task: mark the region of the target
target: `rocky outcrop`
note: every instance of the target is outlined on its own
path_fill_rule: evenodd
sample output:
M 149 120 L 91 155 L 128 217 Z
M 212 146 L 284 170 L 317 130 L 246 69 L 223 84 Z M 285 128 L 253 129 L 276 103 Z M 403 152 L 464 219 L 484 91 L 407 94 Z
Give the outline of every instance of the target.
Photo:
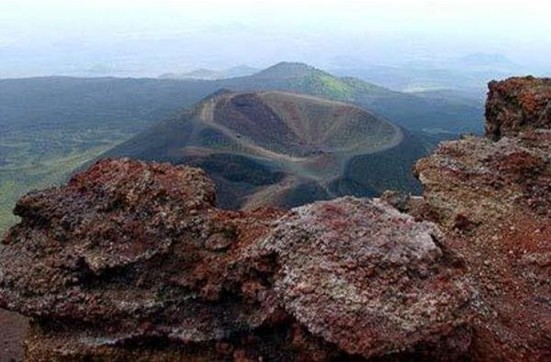
M 551 78 L 536 78 L 528 76 L 529 77 L 515 77 L 502 81 L 493 81 L 489 83 L 489 90 L 486 105 L 486 136 L 495 141 L 504 136 L 514 136 L 525 130 L 541 128 L 547 129 L 551 129 Z
M 469 136 L 457 141 L 442 143 L 431 156 L 418 162 L 415 171 L 424 187 L 423 199 L 411 201 L 409 211 L 419 219 L 435 221 L 448 237 L 450 248 L 462 255 L 469 268 L 468 284 L 476 288 L 477 293 L 471 302 L 471 311 L 473 332 L 472 359 L 479 360 L 521 361 L 543 361 L 549 359 L 551 327 L 549 322 L 551 293 L 550 281 L 551 263 L 551 93 L 550 79 L 513 78 L 502 82 L 491 82 L 487 108 L 487 134 L 490 139 Z
M 544 361 L 549 357 L 551 328 L 549 321 L 551 293 L 549 281 L 551 261 L 551 130 L 538 130 L 524 133 L 515 138 L 503 138 L 497 142 L 475 137 L 467 137 L 461 140 L 441 144 L 432 156 L 419 162 L 415 169 L 425 188 L 423 201 L 413 205 L 410 210 L 417 218 L 437 222 L 448 237 L 450 248 L 462 255 L 468 268 L 468 284 L 477 289 L 476 295 L 471 302 L 473 337 L 472 353 L 475 360 L 523 361 Z
M 418 221 L 384 204 L 373 201 L 348 198 L 305 206 L 283 216 L 283 211 L 264 209 L 248 212 L 222 211 L 214 207 L 214 187 L 201 170 L 124 159 L 101 161 L 87 171 L 73 178 L 66 187 L 34 193 L 22 198 L 15 209 L 23 221 L 7 234 L 1 256 L 4 263 L 0 280 L 0 304 L 35 318 L 27 354 L 29 360 L 130 359 L 191 360 L 256 359 L 282 360 L 307 359 L 326 360 L 349 355 L 366 358 L 396 353 L 438 356 L 431 349 L 464 355 L 471 339 L 464 317 L 471 290 L 464 283 L 461 259 L 444 247 L 436 225 Z
M 280 221 L 273 233 L 261 244 L 263 248 L 275 252 L 282 267 L 275 281 L 275 289 L 286 310 L 311 332 L 334 344 L 349 354 L 370 357 L 400 351 L 414 350 L 417 346 L 444 348 L 456 344 L 447 354 L 460 352 L 465 353 L 471 338 L 465 327 L 465 313 L 471 290 L 463 281 L 464 266 L 460 257 L 449 250 L 442 241 L 442 236 L 434 223 L 416 222 L 412 217 L 378 201 L 344 198 L 331 201 L 320 202 L 295 209 Z M 442 338 L 452 338 L 453 342 L 442 343 Z
M 265 272 L 248 263 L 241 251 L 270 232 L 270 223 L 282 214 L 275 210 L 259 211 L 253 215 L 236 212 L 225 212 L 214 209 L 214 185 L 201 170 L 126 160 L 115 161 L 105 160 L 73 178 L 66 187 L 31 194 L 18 201 L 15 211 L 23 220 L 5 236 L 2 253 L 3 267 L 0 277 L 0 304 L 35 318 L 32 338 L 41 342 L 29 345 L 28 356 L 29 360 L 54 360 L 66 355 L 68 360 L 85 359 L 98 353 L 101 357 L 124 356 L 124 352 L 112 352 L 108 347 L 157 338 L 200 345 L 259 327 L 276 312 L 277 303 L 263 286 Z
M 344 198 L 310 204 L 287 211 L 265 208 L 248 211 L 229 211 L 216 208 L 214 186 L 201 170 L 125 159 L 101 161 L 75 177 L 64 187 L 32 193 L 21 199 L 15 211 L 23 220 L 6 234 L 0 252 L 0 306 L 33 317 L 26 355 L 29 361 L 215 361 L 324 361 L 349 360 L 397 361 L 404 360 L 543 361 L 549 358 L 551 327 L 549 319 L 551 248 L 551 130 L 543 123 L 549 104 L 540 107 L 540 116 L 533 124 L 499 121 L 499 141 L 469 136 L 457 141 L 442 143 L 433 155 L 419 162 L 414 171 L 424 186 L 423 198 L 387 191 L 380 200 Z M 518 79 L 511 79 L 498 87 L 515 91 L 499 95 L 499 99 L 515 99 Z M 495 83 L 488 104 L 498 101 Z M 544 87 L 533 90 L 538 94 L 550 90 Z

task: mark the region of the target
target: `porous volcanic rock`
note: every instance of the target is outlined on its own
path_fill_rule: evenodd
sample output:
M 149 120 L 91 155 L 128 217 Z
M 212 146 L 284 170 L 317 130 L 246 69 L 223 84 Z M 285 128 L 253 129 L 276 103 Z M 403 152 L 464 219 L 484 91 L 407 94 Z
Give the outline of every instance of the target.
M 0 305 L 34 318 L 27 346 L 28 361 L 65 360 L 259 360 L 332 360 L 354 355 L 358 358 L 391 355 L 393 359 L 417 357 L 448 359 L 441 356 L 464 356 L 471 341 L 464 314 L 470 291 L 461 281 L 463 270 L 459 261 L 442 244 L 435 224 L 418 222 L 383 203 L 347 198 L 296 209 L 283 219 L 283 211 L 265 208 L 249 212 L 225 211 L 214 208 L 214 186 L 201 170 L 125 159 L 105 160 L 73 178 L 66 187 L 32 193 L 21 199 L 15 210 L 23 221 L 9 231 L 1 250 Z
M 447 236 L 449 247 L 463 256 L 469 269 L 468 283 L 478 291 L 470 304 L 473 330 L 473 342 L 471 348 L 471 359 L 478 361 L 548 361 L 551 348 L 551 310 L 549 302 L 551 298 L 551 159 L 551 130 L 535 129 L 521 133 L 513 138 L 505 137 L 496 142 L 479 137 L 466 137 L 462 140 L 442 143 L 432 155 L 417 164 L 416 171 L 424 187 L 424 201 L 411 207 L 410 211 L 419 219 L 430 220 L 439 224 Z
M 463 261 L 439 241 L 442 237 L 434 224 L 426 222 L 416 222 L 412 216 L 402 213 L 388 205 L 377 201 L 347 197 L 330 201 L 318 202 L 294 209 L 290 214 L 279 221 L 274 233 L 262 243 L 262 247 L 276 252 L 282 268 L 275 283 L 275 289 L 287 310 L 314 335 L 318 335 L 350 354 L 368 357 L 386 355 L 398 351 L 411 351 L 423 344 L 432 344 L 441 348 L 443 339 L 455 333 L 455 352 L 466 352 L 471 337 L 464 328 L 466 305 L 470 296 L 470 289 L 461 281 Z M 446 359 L 456 359 L 448 349 Z
M 67 186 L 29 194 L 20 200 L 15 211 L 23 220 L 9 231 L 0 250 L 0 306 L 32 317 L 26 355 L 29 361 L 376 361 L 436 360 L 505 361 L 549 361 L 551 327 L 551 135 L 548 104 L 548 80 L 514 78 L 490 85 L 487 138 L 467 136 L 460 140 L 442 143 L 432 155 L 418 162 L 414 171 L 424 186 L 423 198 L 388 192 L 379 200 L 344 198 L 305 205 L 287 212 L 267 208 L 248 211 L 226 211 L 215 208 L 214 185 L 201 170 L 125 159 L 102 161 L 72 179 Z
M 21 223 L 11 229 L 5 238 L 1 252 L 2 268 L 0 275 L 0 305 L 35 318 L 39 323 L 33 330 L 53 331 L 65 342 L 49 356 L 55 359 L 56 353 L 86 356 L 86 349 L 130 342 L 146 337 L 197 343 L 219 339 L 258 327 L 276 310 L 276 302 L 265 287 L 262 274 L 252 271 L 254 266 L 241 261 L 239 250 L 269 232 L 271 221 L 281 215 L 277 210 L 260 210 L 252 216 L 238 212 L 220 212 L 213 208 L 215 199 L 214 185 L 201 170 L 160 164 L 150 164 L 124 159 L 101 161 L 87 171 L 74 177 L 67 186 L 29 194 L 18 202 L 15 211 L 22 219 Z M 31 353 L 36 347 L 31 346 L 29 358 L 44 355 L 44 346 L 39 347 L 40 353 Z
M 497 140 L 504 136 L 514 136 L 523 130 L 540 128 L 547 129 L 551 129 L 551 78 L 536 78 L 530 76 L 526 77 L 513 77 L 503 81 L 494 81 L 490 82 L 485 114 L 486 118 L 486 136 L 493 140 Z

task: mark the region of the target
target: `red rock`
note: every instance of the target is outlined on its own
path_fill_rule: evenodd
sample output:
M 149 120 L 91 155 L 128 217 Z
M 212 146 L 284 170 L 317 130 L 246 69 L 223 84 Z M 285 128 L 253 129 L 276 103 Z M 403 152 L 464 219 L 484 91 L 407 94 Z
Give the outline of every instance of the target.
M 277 307 L 274 297 L 264 294 L 260 299 L 257 293 L 242 294 L 241 285 L 245 283 L 264 283 L 263 279 L 244 258 L 241 251 L 270 231 L 271 222 L 283 213 L 278 211 L 262 212 L 255 215 L 214 209 L 214 185 L 201 170 L 155 163 L 151 164 L 126 159 L 101 161 L 85 172 L 74 177 L 66 187 L 33 193 L 21 199 L 15 212 L 22 217 L 22 222 L 10 230 L 4 242 L 7 246 L 0 251 L 3 268 L 0 277 L 0 305 L 36 318 L 36 332 L 53 319 L 64 332 L 60 338 L 73 345 L 77 354 L 85 356 L 98 348 L 148 338 L 161 338 L 188 343 L 199 343 L 218 340 L 259 327 Z M 222 235 L 224 242 L 213 243 L 213 235 Z M 57 351 L 52 348 L 50 357 L 55 360 Z
M 551 256 L 551 129 L 529 129 L 513 137 L 505 137 L 496 142 L 474 137 L 441 144 L 434 154 L 418 163 L 415 170 L 424 186 L 424 206 L 410 209 L 421 220 L 428 215 L 437 220 L 449 238 L 449 246 L 462 255 L 468 268 L 467 284 L 477 286 L 477 297 L 470 303 L 474 339 L 471 348 L 471 359 L 477 361 L 497 360 L 504 361 L 548 361 L 551 345 L 548 338 L 551 333 L 551 324 L 547 322 L 551 313 L 548 302 L 551 298 L 549 263 Z M 525 254 L 530 249 L 530 259 L 544 261 L 528 265 L 518 261 L 516 253 Z M 451 164 L 459 172 L 451 173 L 446 170 Z
M 492 139 L 469 136 L 457 141 L 442 143 L 432 156 L 418 162 L 415 172 L 424 186 L 423 199 L 389 192 L 379 200 L 346 198 L 314 203 L 287 212 L 268 208 L 249 211 L 226 211 L 215 208 L 214 185 L 201 170 L 125 159 L 102 161 L 72 179 L 67 186 L 29 194 L 20 200 L 15 211 L 23 220 L 9 231 L 0 250 L 0 306 L 33 318 L 25 357 L 30 361 L 134 360 L 139 361 L 331 361 L 336 360 L 543 361 L 549 359 L 551 327 L 549 269 L 551 262 L 551 133 L 549 129 L 548 80 L 516 79 L 490 84 L 487 135 Z
M 262 243 L 262 247 L 277 254 L 279 263 L 283 265 L 280 278 L 276 280 L 275 289 L 286 310 L 312 333 L 334 344 L 351 355 L 360 355 L 367 358 L 389 354 L 395 351 L 414 351 L 424 344 L 437 344 L 445 338 L 464 338 L 465 307 L 470 297 L 469 288 L 462 281 L 463 270 L 449 263 L 451 251 L 435 240 L 441 236 L 436 226 L 428 222 L 418 223 L 410 216 L 380 202 L 350 198 L 343 198 L 330 201 L 319 202 L 294 209 L 291 214 L 281 219 L 273 234 Z M 350 258 L 355 258 L 355 268 L 340 267 Z M 446 283 L 439 282 L 442 275 L 448 276 Z M 455 350 L 456 355 L 467 351 Z
M 486 118 L 486 136 L 493 140 L 497 140 L 504 136 L 516 136 L 519 132 L 531 129 L 551 129 L 551 78 L 536 78 L 528 76 L 529 77 L 513 77 L 500 82 L 494 81 L 490 82 L 485 114 Z
M 470 294 L 461 281 L 463 270 L 448 263 L 450 251 L 434 241 L 438 232 L 435 224 L 414 222 L 413 218 L 381 203 L 347 198 L 300 208 L 276 223 L 285 213 L 270 208 L 247 212 L 225 211 L 214 208 L 213 184 L 200 170 L 124 159 L 101 161 L 87 171 L 74 177 L 65 187 L 34 193 L 22 198 L 15 209 L 23 221 L 8 232 L 0 257 L 4 266 L 0 281 L 0 304 L 34 318 L 27 356 L 29 360 L 57 359 L 66 356 L 72 360 L 119 358 L 169 360 L 218 359 L 227 356 L 240 360 L 324 360 L 350 355 L 368 357 L 394 354 L 397 359 L 417 355 L 438 356 L 430 349 L 449 350 L 448 342 L 468 338 L 463 311 Z M 465 355 L 467 343 L 460 343 L 461 349 L 452 349 L 455 356 Z M 440 278 L 443 274 L 450 276 L 444 283 Z M 171 344 L 190 347 L 182 350 Z M 125 345 L 140 346 L 129 350 Z

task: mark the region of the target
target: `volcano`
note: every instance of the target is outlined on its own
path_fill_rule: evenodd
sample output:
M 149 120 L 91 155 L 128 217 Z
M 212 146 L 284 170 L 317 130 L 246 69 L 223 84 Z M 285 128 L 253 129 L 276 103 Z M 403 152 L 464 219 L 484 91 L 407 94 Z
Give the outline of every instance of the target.
M 206 98 L 190 109 L 149 129 L 108 152 L 106 156 L 126 156 L 147 160 L 161 161 L 202 167 L 215 181 L 218 188 L 219 206 L 229 208 L 253 208 L 266 205 L 290 207 L 322 199 L 327 199 L 348 194 L 359 196 L 372 196 L 378 194 L 378 183 L 382 188 L 400 177 L 400 173 L 390 172 L 386 183 L 380 180 L 381 175 L 377 168 L 377 156 L 395 150 L 411 139 L 402 129 L 374 113 L 350 104 L 303 94 L 278 91 L 236 92 L 221 90 Z M 407 160 L 411 153 L 406 152 L 403 159 L 393 157 L 393 166 L 409 168 Z M 384 156 L 379 167 L 387 167 Z

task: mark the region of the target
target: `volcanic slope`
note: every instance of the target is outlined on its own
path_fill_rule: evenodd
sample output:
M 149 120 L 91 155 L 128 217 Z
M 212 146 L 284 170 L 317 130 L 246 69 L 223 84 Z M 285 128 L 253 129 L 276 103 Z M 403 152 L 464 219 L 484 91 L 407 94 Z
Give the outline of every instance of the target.
M 160 123 L 110 151 L 105 156 L 123 156 L 197 166 L 205 169 L 215 181 L 218 187 L 219 205 L 228 208 L 251 208 L 267 205 L 290 207 L 321 199 L 326 199 L 347 194 L 370 197 L 382 191 L 372 185 L 388 186 L 385 182 L 373 181 L 382 176 L 375 168 L 373 176 L 357 158 L 389 151 L 401 146 L 408 137 L 403 130 L 373 113 L 348 104 L 307 95 L 277 91 L 241 92 L 220 91 L 208 97 L 191 109 L 178 116 Z M 358 178 L 349 166 L 350 160 L 355 160 L 362 176 Z M 399 158 L 395 161 L 396 167 L 409 168 L 408 162 L 401 162 Z M 389 173 L 389 181 L 396 178 L 396 169 Z M 412 189 L 406 180 L 403 188 Z

